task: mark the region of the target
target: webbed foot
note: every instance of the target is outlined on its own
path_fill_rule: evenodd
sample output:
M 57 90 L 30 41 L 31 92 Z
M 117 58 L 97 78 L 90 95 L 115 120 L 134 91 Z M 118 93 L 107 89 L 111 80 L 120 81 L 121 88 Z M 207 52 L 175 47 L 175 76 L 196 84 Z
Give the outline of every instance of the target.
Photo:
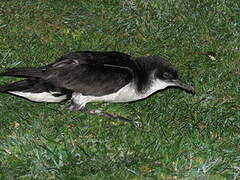
M 100 110 L 94 109 L 96 110 L 90 110 L 89 112 L 90 114 L 94 114 L 100 116 L 106 117 L 111 119 L 118 120 L 126 122 L 131 123 L 136 127 L 138 128 L 142 126 L 141 122 L 137 121 L 134 121 L 129 119 L 125 117 L 120 116 L 115 114 L 111 114 L 106 112 L 104 112 Z

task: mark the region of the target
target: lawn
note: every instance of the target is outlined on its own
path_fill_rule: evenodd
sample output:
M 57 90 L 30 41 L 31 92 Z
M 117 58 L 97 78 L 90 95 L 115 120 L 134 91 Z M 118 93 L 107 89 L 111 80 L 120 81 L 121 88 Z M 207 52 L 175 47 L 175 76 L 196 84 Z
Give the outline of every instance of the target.
M 197 95 L 189 94 L 181 90 L 171 88 L 158 93 L 143 101 L 133 103 L 115 104 L 104 104 L 100 103 L 88 104 L 87 108 L 99 108 L 105 111 L 115 113 L 141 122 L 142 126 L 137 128 L 131 124 L 79 112 L 72 113 L 66 110 L 63 104 L 34 103 L 6 94 L 0 94 L 0 179 L 17 179 L 21 180 L 36 179 L 181 179 L 219 180 L 240 179 L 240 0 L 205 0 L 201 1 L 167 0 L 150 1 L 146 0 L 41 0 L 0 0 L 0 70 L 12 67 L 37 66 L 44 65 L 54 61 L 65 52 L 78 50 L 118 51 L 127 53 L 133 56 L 158 55 L 165 57 L 178 67 L 181 79 L 195 86 L 197 90 Z M 0 77 L 0 85 L 17 79 Z M 207 57 L 208 52 L 215 53 L 215 58 Z

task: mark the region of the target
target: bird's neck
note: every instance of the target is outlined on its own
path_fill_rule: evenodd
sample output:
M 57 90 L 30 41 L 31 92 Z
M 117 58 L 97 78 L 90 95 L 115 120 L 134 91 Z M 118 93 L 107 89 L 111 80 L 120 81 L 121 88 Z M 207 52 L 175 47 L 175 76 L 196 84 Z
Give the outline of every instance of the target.
M 139 59 L 136 60 L 137 65 L 138 63 L 138 67 L 139 69 L 137 73 L 136 71 L 135 78 L 134 77 L 135 81 L 136 88 L 138 92 L 143 94 L 144 93 L 150 89 L 148 88 L 151 88 L 153 81 L 154 71 L 152 67 L 148 65 L 150 64 L 145 62 L 147 61 L 144 59 L 139 58 Z M 155 90 L 155 87 L 154 88 Z
M 169 84 L 164 81 L 157 79 L 151 81 L 153 82 L 151 83 L 149 88 L 148 93 L 152 93 L 151 94 L 157 91 L 162 90 L 168 87 L 170 84 Z
M 135 90 L 139 97 L 142 97 L 139 99 L 145 98 L 160 90 L 164 89 L 170 85 L 165 82 L 157 79 L 151 79 L 153 80 L 149 80 L 147 87 L 146 87 L 140 91 L 137 89 L 137 92 L 135 88 Z

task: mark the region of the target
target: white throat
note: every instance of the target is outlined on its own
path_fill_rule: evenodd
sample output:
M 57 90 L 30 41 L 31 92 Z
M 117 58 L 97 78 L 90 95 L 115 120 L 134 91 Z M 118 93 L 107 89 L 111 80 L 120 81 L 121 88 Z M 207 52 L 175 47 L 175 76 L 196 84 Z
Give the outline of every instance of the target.
M 158 79 L 154 79 L 153 81 L 152 79 L 152 85 L 151 83 L 150 87 L 145 94 L 146 96 L 146 97 L 156 92 L 157 91 L 164 89 L 167 87 L 173 85 L 170 83 L 168 83 L 162 80 Z

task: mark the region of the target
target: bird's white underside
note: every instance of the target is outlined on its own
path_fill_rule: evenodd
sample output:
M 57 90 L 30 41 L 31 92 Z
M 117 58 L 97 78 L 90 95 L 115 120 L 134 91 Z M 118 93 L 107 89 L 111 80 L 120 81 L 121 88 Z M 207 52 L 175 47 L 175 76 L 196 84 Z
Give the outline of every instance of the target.
M 142 93 L 138 93 L 135 88 L 133 83 L 130 83 L 125 86 L 118 91 L 114 93 L 102 96 L 87 96 L 80 94 L 82 93 L 75 92 L 73 93 L 72 98 L 75 104 L 82 108 L 89 102 L 110 102 L 115 103 L 128 102 L 135 101 L 146 98 L 155 92 L 159 90 L 164 89 L 169 86 L 173 85 L 174 84 L 167 83 L 158 79 L 157 80 L 153 80 L 150 86 L 146 92 Z M 29 92 L 13 91 L 9 91 L 9 93 L 19 96 L 23 97 L 32 101 L 39 102 L 60 102 L 66 99 L 67 97 L 66 95 L 56 96 L 53 95 L 55 94 L 59 94 L 59 92 L 49 92 L 33 93 Z
M 80 93 L 73 93 L 72 98 L 73 101 L 81 107 L 79 108 L 84 108 L 85 105 L 89 102 L 106 102 L 119 103 L 136 101 L 142 99 L 143 99 L 149 96 L 155 92 L 159 90 L 164 89 L 169 86 L 174 85 L 160 80 L 154 80 L 151 85 L 149 89 L 144 93 L 138 93 L 135 88 L 133 83 L 130 83 L 125 86 L 118 91 L 114 93 L 108 95 L 100 96 L 85 96 Z
M 23 97 L 32 101 L 37 102 L 60 102 L 66 99 L 67 97 L 66 95 L 58 96 L 54 96 L 54 94 L 59 94 L 59 92 L 49 92 L 33 93 L 29 92 L 13 91 L 9 91 L 9 93 L 22 97 Z

